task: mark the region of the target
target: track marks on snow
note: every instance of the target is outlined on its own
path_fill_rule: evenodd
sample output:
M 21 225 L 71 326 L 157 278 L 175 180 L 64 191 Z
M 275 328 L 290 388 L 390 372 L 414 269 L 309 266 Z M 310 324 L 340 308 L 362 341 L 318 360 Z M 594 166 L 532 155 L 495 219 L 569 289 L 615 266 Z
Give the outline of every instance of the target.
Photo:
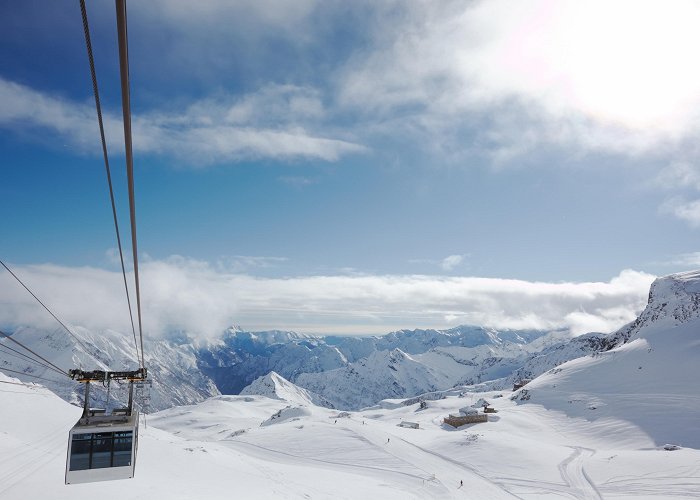
M 571 493 L 577 498 L 582 500 L 602 498 L 596 486 L 587 474 L 583 466 L 585 459 L 593 456 L 595 451 L 587 448 L 577 447 L 572 447 L 573 453 L 559 464 L 558 468 L 562 478 L 569 488 Z

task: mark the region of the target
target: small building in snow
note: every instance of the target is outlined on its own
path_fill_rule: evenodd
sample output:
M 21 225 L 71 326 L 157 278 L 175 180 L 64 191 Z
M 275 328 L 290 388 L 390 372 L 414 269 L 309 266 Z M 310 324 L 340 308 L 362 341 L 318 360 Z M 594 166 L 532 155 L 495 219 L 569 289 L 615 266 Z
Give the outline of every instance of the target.
M 486 422 L 488 421 L 488 415 L 484 414 L 471 414 L 467 415 L 461 413 L 457 414 L 450 414 L 442 420 L 443 422 L 456 428 L 468 424 Z

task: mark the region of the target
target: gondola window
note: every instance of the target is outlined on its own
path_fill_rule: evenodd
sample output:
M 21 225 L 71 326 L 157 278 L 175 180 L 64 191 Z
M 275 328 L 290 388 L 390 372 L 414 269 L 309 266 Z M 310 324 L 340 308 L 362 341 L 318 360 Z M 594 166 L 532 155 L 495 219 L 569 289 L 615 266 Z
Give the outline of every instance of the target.
M 74 434 L 72 440 L 70 462 L 70 471 L 115 467 L 130 466 L 132 457 L 132 444 L 133 434 L 130 430 L 121 432 L 110 432 L 96 433 Z

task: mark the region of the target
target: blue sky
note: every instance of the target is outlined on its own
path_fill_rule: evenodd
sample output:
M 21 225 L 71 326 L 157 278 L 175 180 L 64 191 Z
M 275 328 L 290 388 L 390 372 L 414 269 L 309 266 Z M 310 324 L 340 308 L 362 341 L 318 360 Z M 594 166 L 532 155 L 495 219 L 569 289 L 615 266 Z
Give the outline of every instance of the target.
M 147 266 L 171 266 L 172 273 L 186 273 L 181 286 L 214 295 L 217 283 L 247 277 L 266 285 L 256 291 L 272 302 L 291 281 L 323 277 L 351 280 L 376 278 L 401 285 L 420 275 L 438 286 L 452 280 L 488 278 L 508 295 L 508 279 L 528 284 L 613 283 L 625 269 L 637 272 L 639 289 L 628 302 L 595 306 L 593 326 L 617 325 L 642 303 L 650 277 L 700 266 L 697 238 L 700 225 L 700 170 L 698 160 L 700 73 L 693 64 L 700 10 L 693 2 L 676 2 L 671 9 L 660 2 L 523 2 L 514 8 L 504 1 L 468 2 L 205 1 L 162 1 L 128 3 L 139 247 Z M 81 269 L 115 272 L 113 230 L 78 3 L 28 1 L 0 4 L 0 141 L 3 203 L 1 258 L 43 282 L 40 264 L 62 269 L 71 287 L 81 280 Z M 339 293 L 333 306 L 290 305 L 303 319 L 290 314 L 248 315 L 254 307 L 231 290 L 212 329 L 231 321 L 260 328 L 286 326 L 310 331 L 364 333 L 402 326 L 447 326 L 463 320 L 495 324 L 504 307 L 470 303 L 468 286 L 462 299 L 445 310 L 433 305 L 414 318 L 405 311 L 423 310 L 418 300 L 395 310 L 391 291 L 374 297 L 380 306 L 370 320 L 355 321 L 360 305 Z M 87 2 L 122 228 L 127 229 L 114 7 L 111 2 Z M 586 302 L 567 302 L 547 319 L 524 306 L 508 316 L 507 325 L 572 326 L 554 319 L 586 308 Z M 204 282 L 194 279 L 192 268 L 209 272 Z M 88 322 L 85 314 L 75 311 L 71 321 Z M 334 321 L 318 321 L 332 309 Z M 626 314 L 603 312 L 626 306 Z

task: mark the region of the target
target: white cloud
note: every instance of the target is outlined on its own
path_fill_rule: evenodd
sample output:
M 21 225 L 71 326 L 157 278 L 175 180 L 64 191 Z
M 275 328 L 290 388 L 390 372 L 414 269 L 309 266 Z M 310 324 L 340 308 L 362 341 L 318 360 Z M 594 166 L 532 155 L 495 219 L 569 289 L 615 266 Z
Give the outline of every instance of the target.
M 461 264 L 464 259 L 464 255 L 450 255 L 442 260 L 441 265 L 442 269 L 446 271 L 450 271 L 454 269 Z
M 624 0 L 616 1 L 535 0 L 515 3 L 504 0 L 476 2 L 424 2 L 396 3 L 391 22 L 377 23 L 375 42 L 365 53 L 357 54 L 342 71 L 340 99 L 348 107 L 360 106 L 403 133 L 416 129 L 420 133 L 432 132 L 441 147 L 462 148 L 460 138 L 465 126 L 478 135 L 468 148 L 490 152 L 496 160 L 507 160 L 543 145 L 574 147 L 584 151 L 603 151 L 627 155 L 658 154 L 694 137 L 699 129 L 700 71 L 694 64 L 694 48 L 700 44 L 700 5 L 691 1 L 673 2 Z M 401 121 L 390 119 L 400 111 Z
M 144 327 L 148 335 L 160 335 L 171 330 L 184 330 L 203 335 L 215 335 L 228 325 L 239 324 L 250 329 L 282 328 L 312 333 L 381 333 L 400 328 L 429 327 L 447 327 L 462 323 L 518 328 L 569 328 L 577 334 L 592 329 L 610 331 L 631 320 L 644 307 L 653 276 L 627 269 L 608 282 L 549 283 L 487 278 L 410 275 L 346 275 L 281 278 L 265 278 L 221 271 L 208 263 L 174 256 L 164 261 L 144 261 L 141 273 Z M 130 331 L 120 273 L 93 268 L 69 268 L 51 265 L 16 266 L 17 273 L 64 321 L 94 329 L 112 328 Z M 53 321 L 6 272 L 0 275 L 0 324 L 51 326 Z
M 700 267 L 700 252 L 688 252 L 690 253 L 681 254 L 668 261 L 663 263 L 664 265 L 675 266 L 683 266 L 687 268 L 692 268 L 694 269 Z
M 411 264 L 425 264 L 436 267 L 448 272 L 451 271 L 460 266 L 469 255 L 470 254 L 452 254 L 440 260 L 434 259 L 410 259 L 407 261 Z
M 684 161 L 675 161 L 663 168 L 651 182 L 652 187 L 657 187 L 670 191 L 683 192 L 687 194 L 700 192 L 700 170 L 695 163 Z M 658 208 L 661 213 L 671 215 L 687 223 L 692 227 L 700 227 L 700 199 L 688 200 L 683 196 L 677 195 L 669 198 Z
M 234 255 L 221 257 L 216 261 L 216 267 L 219 272 L 234 273 L 239 273 L 262 268 L 270 268 L 275 267 L 288 261 L 287 257 L 261 256 L 254 256 Z
M 700 191 L 700 168 L 694 164 L 683 161 L 676 161 L 663 168 L 656 177 L 654 184 L 658 187 L 675 189 L 681 187 L 688 187 Z
M 134 149 L 138 152 L 178 157 L 194 166 L 256 158 L 290 159 L 301 158 L 317 158 L 328 161 L 336 161 L 343 155 L 364 152 L 366 148 L 351 141 L 327 137 L 312 130 L 321 126 L 318 122 L 323 116 L 323 107 L 314 90 L 291 86 L 266 86 L 258 92 L 237 98 L 227 97 L 203 100 L 193 104 L 183 112 L 152 112 L 133 116 Z M 76 103 L 60 97 L 52 96 L 0 78 L 0 99 L 4 104 L 0 111 L 0 126 L 11 129 L 32 128 L 47 129 L 86 151 L 100 151 L 94 106 L 90 103 Z M 105 128 L 111 151 L 122 151 L 123 135 L 120 117 L 104 111 Z
M 668 200 L 660 207 L 660 211 L 671 215 L 688 223 L 693 227 L 700 227 L 700 200 L 696 200 L 688 201 L 681 197 L 676 197 Z
M 176 155 L 207 164 L 244 158 L 318 158 L 330 161 L 365 150 L 357 137 L 379 142 L 383 135 L 416 142 L 449 158 L 464 158 L 465 153 L 486 153 L 495 163 L 505 163 L 543 147 L 565 147 L 572 156 L 593 151 L 635 156 L 640 154 L 660 156 L 691 146 L 700 128 L 700 69 L 694 63 L 694 48 L 700 45 L 700 5 L 692 1 L 606 0 L 532 0 L 515 4 L 506 0 L 418 2 L 338 2 L 262 0 L 192 2 L 161 0 L 135 3 L 136 19 L 147 25 L 158 19 L 158 35 L 141 28 L 151 48 L 168 39 L 167 54 L 152 64 L 183 65 L 190 72 L 205 72 L 204 85 L 222 84 L 240 58 L 254 52 L 250 80 L 264 83 L 279 60 L 279 52 L 269 49 L 281 40 L 290 48 L 290 57 L 304 66 L 336 44 L 329 37 L 335 26 L 350 19 L 367 21 L 350 28 L 357 45 L 340 51 L 343 56 L 323 63 L 312 73 L 293 64 L 279 81 L 314 82 L 314 86 L 262 84 L 257 90 L 236 98 L 221 96 L 194 103 L 183 112 L 159 111 L 134 117 L 136 147 L 145 152 Z M 55 111 L 36 118 L 18 99 L 24 118 L 92 147 L 95 130 L 91 104 L 79 109 L 73 103 L 63 102 L 69 109 L 57 109 L 50 97 L 35 93 L 30 100 Z M 108 114 L 108 130 L 119 145 L 119 122 Z M 345 132 L 329 126 L 333 118 L 341 118 Z M 17 108 L 11 95 L 2 95 L 8 109 Z M 231 57 L 231 46 L 247 48 Z M 76 112 L 88 120 L 65 119 Z
M 96 124 L 96 116 L 94 108 L 85 103 L 74 103 L 64 98 L 57 96 L 52 96 L 35 91 L 23 85 L 6 80 L 0 77 L 0 100 L 3 104 L 0 108 L 0 126 L 11 129 L 26 126 L 49 129 L 61 136 L 70 138 L 75 145 L 84 149 L 93 143 L 99 145 L 99 134 Z M 111 120 L 106 117 L 106 128 L 110 129 Z

